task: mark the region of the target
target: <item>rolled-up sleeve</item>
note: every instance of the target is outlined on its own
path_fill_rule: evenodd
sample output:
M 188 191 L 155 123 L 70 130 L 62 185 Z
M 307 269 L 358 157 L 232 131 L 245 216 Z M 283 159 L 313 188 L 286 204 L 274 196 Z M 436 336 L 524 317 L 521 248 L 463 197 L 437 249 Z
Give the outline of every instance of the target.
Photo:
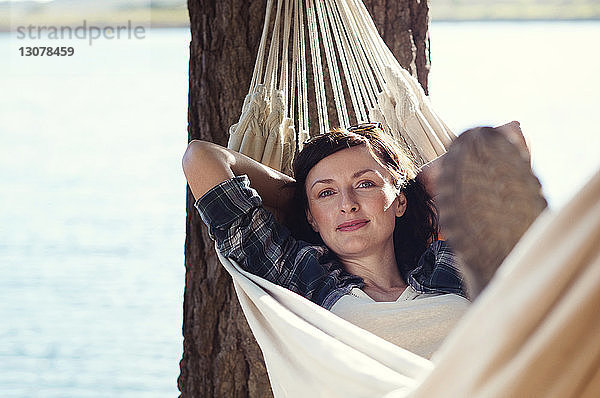
M 242 217 L 251 213 L 253 209 L 260 207 L 262 204 L 262 200 L 256 191 L 250 187 L 248 177 L 244 175 L 234 177 L 223 182 L 215 186 L 195 202 L 195 206 L 199 213 L 203 221 L 208 227 L 211 238 L 215 239 L 215 230 L 227 230 L 231 224 Z

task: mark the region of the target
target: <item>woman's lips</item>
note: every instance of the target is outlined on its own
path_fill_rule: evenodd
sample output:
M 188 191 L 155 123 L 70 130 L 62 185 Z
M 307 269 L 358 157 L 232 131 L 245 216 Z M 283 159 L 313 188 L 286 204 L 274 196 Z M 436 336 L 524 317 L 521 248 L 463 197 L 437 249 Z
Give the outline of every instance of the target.
M 340 231 L 353 231 L 361 228 L 365 226 L 369 221 L 370 220 L 362 219 L 360 220 L 355 220 L 343 223 L 337 226 L 337 230 Z

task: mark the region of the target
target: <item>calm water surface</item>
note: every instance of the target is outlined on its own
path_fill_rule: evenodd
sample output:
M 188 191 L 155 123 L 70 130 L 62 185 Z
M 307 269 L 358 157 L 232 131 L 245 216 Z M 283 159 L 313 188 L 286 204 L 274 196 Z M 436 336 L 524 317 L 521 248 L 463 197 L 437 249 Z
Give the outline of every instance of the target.
M 1 69 L 0 124 L 0 163 L 2 207 L 0 211 L 0 359 L 0 397 L 177 397 L 177 380 L 182 349 L 182 298 L 184 282 L 183 249 L 185 234 L 185 184 L 179 161 L 186 145 L 188 33 L 182 30 L 156 32 L 144 41 L 133 43 L 115 42 L 91 48 L 80 47 L 94 57 L 82 56 L 73 63 L 39 64 L 32 62 L 20 70 L 3 62 Z M 1 37 L 2 52 L 15 50 L 13 43 Z
M 12 56 L 0 65 L 0 179 L 0 274 L 0 397 L 177 397 L 176 381 L 182 350 L 182 298 L 184 283 L 183 248 L 185 233 L 185 183 L 179 162 L 186 145 L 187 78 L 189 34 L 184 30 L 161 30 L 136 43 L 97 43 L 91 48 L 81 46 L 79 59 L 25 63 L 13 57 L 19 47 L 6 36 L 0 36 L 0 54 Z M 479 124 L 495 124 L 514 119 L 520 120 L 534 150 L 534 164 L 554 208 L 558 209 L 600 165 L 600 77 L 600 58 L 593 45 L 600 41 L 600 23 L 434 23 L 432 27 L 432 65 L 430 90 L 435 107 L 457 131 Z

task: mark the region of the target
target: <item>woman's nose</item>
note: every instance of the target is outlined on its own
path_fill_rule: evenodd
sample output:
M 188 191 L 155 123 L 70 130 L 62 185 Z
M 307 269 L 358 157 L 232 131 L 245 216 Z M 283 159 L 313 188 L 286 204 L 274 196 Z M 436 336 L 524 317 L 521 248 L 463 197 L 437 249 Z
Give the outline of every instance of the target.
M 359 205 L 353 192 L 351 190 L 350 192 L 346 192 L 342 193 L 341 198 L 341 204 L 340 208 L 342 213 L 347 213 L 354 212 L 358 211 L 359 207 Z

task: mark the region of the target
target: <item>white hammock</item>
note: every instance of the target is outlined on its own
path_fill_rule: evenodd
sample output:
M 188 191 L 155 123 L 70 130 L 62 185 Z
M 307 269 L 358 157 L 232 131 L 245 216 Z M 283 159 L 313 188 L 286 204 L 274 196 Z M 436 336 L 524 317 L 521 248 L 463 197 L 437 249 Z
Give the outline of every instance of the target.
M 296 294 L 242 270 L 229 259 L 219 258 L 232 277 L 243 311 L 262 350 L 275 397 L 324 397 L 335 398 L 384 397 L 388 398 L 475 397 L 523 397 L 594 398 L 600 396 L 600 318 L 597 311 L 600 298 L 600 171 L 575 198 L 555 215 L 547 211 L 535 222 L 500 268 L 492 281 L 444 343 L 431 362 L 355 326 Z
M 271 167 L 289 174 L 294 153 L 309 137 L 311 131 L 320 133 L 329 131 L 330 127 L 347 127 L 351 124 L 362 122 L 380 122 L 412 155 L 419 165 L 425 163 L 442 154 L 455 136 L 437 116 L 416 79 L 401 67 L 379 35 L 374 24 L 361 0 L 268 0 L 263 31 L 249 92 L 245 99 L 239 122 L 231 126 L 228 147 L 245 154 Z M 328 99 L 332 95 L 335 115 L 328 113 Z M 315 103 L 316 115 L 309 112 L 309 103 Z M 310 97 L 308 86 L 312 83 L 315 95 Z M 326 81 L 330 83 L 332 93 L 326 92 Z M 318 121 L 318 128 L 310 126 Z

